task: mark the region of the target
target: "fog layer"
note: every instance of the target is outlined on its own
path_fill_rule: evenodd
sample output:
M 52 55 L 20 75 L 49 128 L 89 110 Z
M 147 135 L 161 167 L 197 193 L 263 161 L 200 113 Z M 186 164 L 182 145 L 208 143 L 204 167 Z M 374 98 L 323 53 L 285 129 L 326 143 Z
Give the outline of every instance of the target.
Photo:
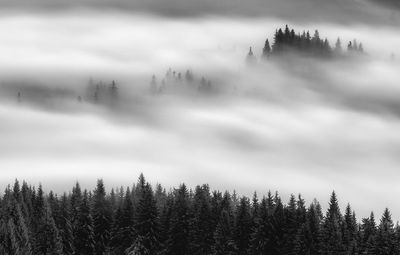
M 344 45 L 355 38 L 363 42 L 368 55 L 354 61 L 301 59 L 285 62 L 270 60 L 248 68 L 244 60 L 250 45 L 259 57 L 267 35 L 271 41 L 275 29 L 288 21 L 274 18 L 244 19 L 217 18 L 199 19 L 174 19 L 113 13 L 78 12 L 80 13 L 4 15 L 1 19 L 0 30 L 5 35 L 0 42 L 0 124 L 0 176 L 2 187 L 19 177 L 61 192 L 68 188 L 78 179 L 87 188 L 94 184 L 96 178 L 104 178 L 108 186 L 132 184 L 142 171 L 151 182 L 159 182 L 168 187 L 184 182 L 190 186 L 206 182 L 216 189 L 235 189 L 241 194 L 249 195 L 255 190 L 262 194 L 269 190 L 279 190 L 285 198 L 291 193 L 301 192 L 309 202 L 314 196 L 325 202 L 334 188 L 344 203 L 349 202 L 365 217 L 371 209 L 382 210 L 386 206 L 390 206 L 396 219 L 400 217 L 400 207 L 396 205 L 396 198 L 400 143 L 399 125 L 399 64 L 394 57 L 400 41 L 400 31 L 390 26 L 376 28 L 360 25 L 349 26 L 321 23 L 294 25 L 295 30 L 316 29 L 333 44 L 340 35 Z M 151 76 L 155 74 L 158 87 L 169 68 L 183 74 L 190 68 L 194 76 L 193 83 L 170 84 L 163 93 L 150 93 Z M 95 102 L 88 86 L 90 77 L 95 84 L 100 81 L 108 89 L 113 79 L 119 88 L 116 101 L 99 100 Z M 198 87 L 203 76 L 211 83 L 211 90 L 203 94 Z M 368 203 L 363 199 L 368 194 Z

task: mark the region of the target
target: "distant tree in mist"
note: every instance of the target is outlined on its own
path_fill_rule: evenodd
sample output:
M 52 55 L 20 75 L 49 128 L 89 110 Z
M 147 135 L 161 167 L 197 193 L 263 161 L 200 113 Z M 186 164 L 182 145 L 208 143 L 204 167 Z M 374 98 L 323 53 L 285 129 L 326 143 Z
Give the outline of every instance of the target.
M 246 57 L 246 61 L 248 65 L 252 65 L 256 62 L 256 58 L 252 50 L 252 46 L 251 48 L 250 46 L 249 51 Z
M 269 58 L 269 57 L 271 53 L 271 47 L 268 39 L 267 39 L 264 46 L 262 54 L 263 59 L 265 59 Z

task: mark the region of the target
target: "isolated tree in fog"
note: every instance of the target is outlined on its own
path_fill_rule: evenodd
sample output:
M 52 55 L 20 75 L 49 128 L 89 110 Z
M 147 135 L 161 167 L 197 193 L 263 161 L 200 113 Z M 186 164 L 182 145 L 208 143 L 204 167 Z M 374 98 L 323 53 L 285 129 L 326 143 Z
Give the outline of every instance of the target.
M 262 54 L 263 59 L 265 59 L 269 58 L 271 51 L 271 47 L 268 39 L 267 39 L 264 46 Z
M 339 37 L 336 42 L 334 52 L 337 54 L 341 54 L 343 50 L 342 47 L 341 41 Z
M 255 63 L 256 62 L 256 58 L 252 50 L 252 48 L 251 46 L 247 55 L 246 60 L 247 64 L 249 64 L 250 65 Z

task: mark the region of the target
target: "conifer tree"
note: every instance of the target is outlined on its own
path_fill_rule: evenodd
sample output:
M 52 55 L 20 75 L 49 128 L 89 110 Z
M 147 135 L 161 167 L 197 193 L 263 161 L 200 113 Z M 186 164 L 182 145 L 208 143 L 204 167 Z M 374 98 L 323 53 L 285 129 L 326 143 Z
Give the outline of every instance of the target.
M 236 223 L 234 234 L 234 239 L 238 250 L 237 250 L 239 254 L 245 254 L 248 249 L 249 249 L 250 237 L 253 224 L 250 209 L 250 203 L 247 197 L 241 197 L 239 206 L 237 210 Z
M 371 212 L 370 216 L 371 217 L 362 219 L 362 221 L 360 233 L 359 248 L 359 252 L 362 254 L 373 254 L 375 246 L 376 225 L 374 216 L 373 212 Z
M 213 235 L 214 229 L 211 208 L 210 199 L 210 193 L 208 184 L 196 187 L 193 199 L 193 205 L 192 207 L 193 217 L 190 224 L 190 254 L 210 254 L 213 243 Z
M 136 222 L 135 226 L 136 234 L 136 240 L 133 244 L 129 250 L 136 250 L 140 245 L 142 252 L 146 251 L 150 254 L 155 254 L 158 250 L 160 245 L 159 236 L 159 230 L 158 213 L 152 189 L 149 183 L 146 183 L 142 188 L 142 195 L 139 201 L 137 211 Z
M 267 203 L 267 199 L 264 197 L 261 201 L 259 209 L 259 219 L 258 223 L 254 226 L 252 234 L 251 234 L 249 251 L 248 254 L 253 255 L 261 255 L 274 254 L 272 245 L 271 247 L 270 237 L 272 230 L 270 213 L 268 207 Z
M 213 248 L 213 255 L 234 255 L 238 254 L 237 251 L 237 247 L 234 240 L 233 235 L 234 228 L 233 224 L 233 217 L 231 212 L 227 211 L 227 209 L 223 209 L 218 223 L 214 234 L 214 238 L 215 242 Z
M 83 194 L 82 200 L 80 205 L 78 209 L 77 220 L 77 224 L 74 230 L 74 240 L 75 254 L 84 255 L 93 255 L 95 252 L 95 245 L 93 227 L 93 219 L 90 213 L 89 200 L 88 196 L 88 192 L 85 190 Z
M 345 249 L 343 245 L 342 226 L 342 215 L 341 215 L 338 203 L 335 192 L 333 192 L 331 196 L 328 211 L 325 218 L 323 225 L 323 229 L 322 238 L 323 246 L 322 250 L 323 254 L 332 255 L 338 255 L 345 254 Z
M 338 55 L 342 54 L 342 50 L 343 51 L 340 38 L 338 38 L 336 42 L 334 52 Z
M 111 207 L 109 202 L 106 198 L 106 194 L 104 184 L 101 179 L 97 181 L 97 186 L 94 192 L 93 205 L 93 211 L 92 218 L 93 216 L 94 234 L 94 238 L 95 244 L 96 254 L 101 255 L 107 251 L 110 239 L 111 224 L 112 216 L 112 212 Z
M 189 195 L 186 187 L 183 183 L 175 192 L 175 196 L 173 208 L 171 218 L 170 226 L 167 243 L 166 254 L 171 255 L 181 255 L 188 254 L 189 248 L 188 238 L 189 230 L 190 219 L 189 210 Z
M 48 203 L 44 201 L 44 207 L 42 213 L 40 217 L 38 229 L 36 235 L 35 254 L 40 254 L 45 255 L 49 254 L 56 255 L 62 255 L 63 251 L 62 240 L 60 236 L 52 215 L 51 209 Z
M 267 38 L 263 49 L 262 56 L 264 60 L 269 58 L 269 57 L 271 53 L 271 47 L 268 39 Z
M 123 254 L 128 247 L 134 242 L 135 235 L 134 224 L 135 224 L 134 219 L 134 210 L 132 202 L 131 193 L 129 188 L 127 188 L 124 199 L 120 204 L 115 214 L 112 230 L 111 246 L 116 254 Z
M 256 58 L 252 50 L 252 47 L 250 47 L 249 50 L 248 55 L 247 53 L 246 61 L 248 65 L 252 65 L 256 62 Z
M 352 212 L 350 205 L 351 204 L 348 204 L 345 211 L 343 229 L 344 227 L 343 236 L 343 242 L 346 250 L 348 251 L 352 250 L 357 249 L 357 236 L 358 232 L 357 225 L 354 212 Z
M 395 247 L 395 242 L 394 244 L 395 238 L 394 225 L 392 220 L 391 217 L 390 211 L 386 208 L 382 216 L 376 235 L 374 254 L 379 255 L 381 255 L 396 254 Z
M 62 242 L 63 251 L 62 253 L 66 255 L 72 255 L 74 251 L 73 244 L 73 232 L 71 220 L 70 204 L 67 195 L 64 193 L 62 197 L 61 197 L 59 214 L 60 212 L 59 219 L 60 219 L 57 226 L 59 230 L 60 235 Z

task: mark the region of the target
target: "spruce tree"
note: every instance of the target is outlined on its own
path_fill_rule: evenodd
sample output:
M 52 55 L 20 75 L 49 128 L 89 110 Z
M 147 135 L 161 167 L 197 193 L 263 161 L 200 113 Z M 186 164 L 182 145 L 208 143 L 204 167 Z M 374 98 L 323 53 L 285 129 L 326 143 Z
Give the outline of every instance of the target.
M 61 198 L 60 205 L 60 212 L 59 210 L 60 215 L 58 217 L 60 218 L 59 222 L 57 226 L 59 230 L 60 236 L 62 240 L 63 252 L 63 254 L 68 255 L 72 255 L 74 251 L 73 244 L 73 232 L 71 220 L 70 203 L 70 202 L 65 192 Z
M 262 56 L 264 60 L 269 58 L 269 57 L 271 53 L 271 47 L 268 39 L 267 38 L 262 52 Z
M 146 183 L 142 188 L 142 195 L 139 201 L 137 211 L 135 228 L 136 232 L 136 240 L 129 249 L 131 251 L 136 250 L 140 245 L 142 253 L 146 251 L 150 254 L 156 254 L 159 249 L 160 245 L 159 234 L 159 230 L 158 213 L 152 189 L 149 183 Z
M 115 214 L 112 230 L 111 246 L 116 254 L 123 254 L 127 248 L 131 246 L 135 239 L 135 235 L 134 224 L 135 224 L 134 217 L 134 210 L 131 195 L 130 189 L 127 188 L 124 199 L 120 204 Z
M 260 203 L 259 212 L 259 219 L 258 223 L 254 227 L 251 236 L 250 241 L 250 245 L 248 254 L 253 255 L 263 255 L 274 254 L 273 251 L 270 240 L 272 233 L 271 219 L 272 219 L 271 215 L 269 211 L 267 203 L 267 199 L 264 197 Z
M 331 196 L 328 211 L 324 220 L 323 225 L 322 241 L 323 243 L 322 253 L 329 255 L 338 255 L 345 254 L 345 249 L 343 244 L 342 225 L 342 215 L 341 215 L 338 203 L 335 192 L 333 192 Z
M 386 208 L 382 216 L 376 235 L 374 254 L 379 255 L 383 255 L 396 254 L 395 247 L 395 238 L 394 225 L 392 220 L 391 217 L 390 211 Z
M 90 208 L 89 203 L 88 192 L 85 190 L 83 194 L 82 200 L 77 213 L 76 225 L 74 231 L 74 240 L 75 254 L 80 255 L 93 255 L 95 252 L 95 245 L 93 227 L 93 219 L 90 213 Z
M 107 251 L 110 239 L 111 224 L 112 216 L 112 210 L 109 202 L 106 198 L 106 194 L 104 184 L 101 179 L 97 181 L 97 186 L 94 192 L 93 203 L 93 210 L 92 217 L 93 215 L 94 235 L 95 247 L 97 255 L 101 255 Z
M 214 234 L 214 238 L 213 255 L 234 255 L 238 254 L 237 251 L 237 247 L 234 240 L 233 236 L 234 226 L 234 220 L 231 211 L 230 213 L 227 209 L 223 209 L 218 223 Z
M 190 222 L 189 207 L 189 195 L 186 187 L 183 183 L 175 192 L 175 196 L 173 208 L 171 217 L 170 228 L 168 233 L 168 237 L 166 250 L 166 254 L 171 255 L 183 255 L 188 254 L 189 249 L 189 245 L 188 240 Z
M 213 237 L 214 227 L 211 209 L 210 199 L 210 193 L 208 185 L 203 185 L 195 187 L 192 210 L 193 217 L 190 224 L 190 254 L 210 254 L 213 243 Z
M 246 197 L 241 197 L 239 207 L 237 208 L 236 225 L 235 224 L 234 238 L 238 251 L 239 254 L 244 254 L 249 249 L 250 237 L 253 224 L 250 209 L 250 203 L 248 198 Z
M 46 255 L 50 254 L 55 255 L 62 255 L 63 251 L 62 240 L 60 236 L 52 215 L 51 209 L 48 202 L 44 202 L 44 207 L 42 213 L 40 217 L 38 229 L 36 235 L 35 250 L 35 254 L 39 254 Z

